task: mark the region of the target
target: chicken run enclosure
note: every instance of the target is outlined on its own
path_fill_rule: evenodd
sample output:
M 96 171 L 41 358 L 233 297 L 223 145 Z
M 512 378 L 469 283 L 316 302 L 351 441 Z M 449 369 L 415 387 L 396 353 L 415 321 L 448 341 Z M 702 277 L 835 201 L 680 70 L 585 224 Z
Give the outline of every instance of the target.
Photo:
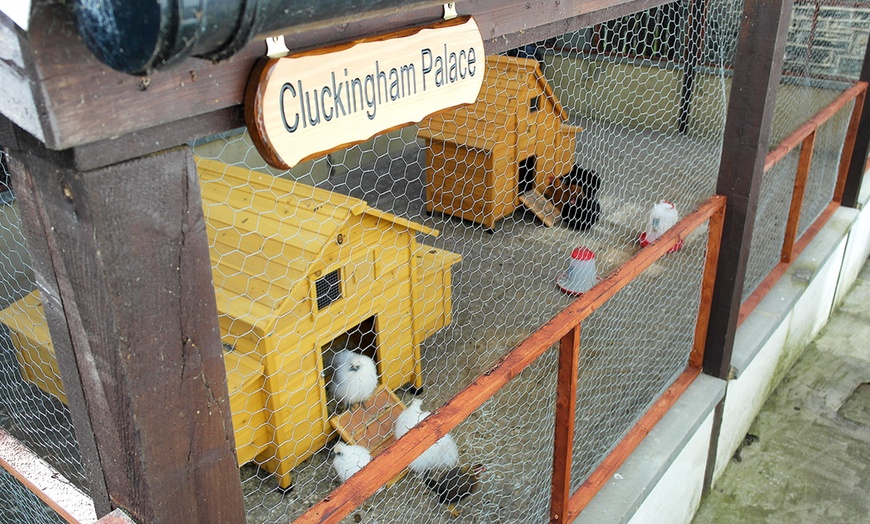
M 203 382 L 226 378 L 226 391 L 195 406 L 231 424 L 235 455 L 247 522 L 542 522 L 573 519 L 613 470 L 621 449 L 651 425 L 698 373 L 727 374 L 727 357 L 709 355 L 708 334 L 729 310 L 711 304 L 717 272 L 739 271 L 720 263 L 727 248 L 722 218 L 733 201 L 722 196 L 724 161 L 745 166 L 728 142 L 727 119 L 739 74 L 741 20 L 757 3 L 737 0 L 683 0 L 675 2 L 618 2 L 615 13 L 571 14 L 567 34 L 547 29 L 486 40 L 486 54 L 476 61 L 484 80 L 477 99 L 302 162 L 286 171 L 269 165 L 252 135 L 242 125 L 204 125 L 183 141 L 190 149 L 170 152 L 186 183 L 149 182 L 148 169 L 161 167 L 159 154 L 121 172 L 138 183 L 137 195 L 124 194 L 108 160 L 93 159 L 101 186 L 88 184 L 6 121 L 0 178 L 0 441 L 20 443 L 103 509 L 129 506 L 110 491 L 123 484 L 98 457 L 103 430 L 124 443 L 134 428 L 99 427 L 100 417 L 80 425 L 91 408 L 119 416 L 110 391 L 88 396 L 92 379 L 68 370 L 76 351 L 107 335 L 130 349 L 85 357 L 121 371 L 101 389 L 145 373 L 136 360 L 176 362 L 173 351 L 185 352 L 181 375 L 200 373 Z M 842 200 L 867 83 L 859 82 L 870 26 L 870 5 L 862 1 L 787 1 L 784 55 L 774 59 L 775 96 L 761 176 L 739 293 L 743 313 L 765 292 L 765 283 Z M 78 522 L 38 496 L 12 472 L 0 468 L 0 522 Z M 129 390 L 131 406 L 156 406 L 141 423 L 152 429 L 191 417 L 184 387 L 172 392 L 156 376 Z M 177 303 L 177 323 L 195 322 L 201 308 L 218 314 L 177 347 L 162 305 L 164 293 L 210 297 L 189 310 Z M 30 31 L 46 42 L 54 38 L 45 21 L 58 17 L 72 27 L 66 8 L 52 3 L 35 7 Z M 202 435 L 190 428 L 190 441 L 144 452 L 170 461 L 199 455 Z M 137 77 L 115 72 L 145 95 L 161 89 L 160 75 Z M 75 241 L 83 224 L 115 222 L 127 226 Z M 174 270 L 183 278 L 123 273 L 118 264 Z M 396 419 L 412 405 L 432 414 L 415 417 L 396 439 Z M 223 477 L 199 484 L 232 498 L 234 480 Z M 223 367 L 197 348 L 220 336 Z M 54 173 L 57 196 L 41 196 L 42 171 Z M 158 247 L 176 226 L 183 230 L 179 249 Z M 251 68 L 250 54 L 208 67 Z M 70 212 L 66 221 L 41 208 L 42 197 Z M 57 258 L 67 241 L 84 268 Z M 119 280 L 78 288 L 66 280 L 101 281 L 111 272 Z M 215 79 L 183 69 L 187 83 L 201 84 Z M 142 225 L 164 209 L 179 214 Z M 4 19 L 4 38 L 22 31 Z M 361 83 L 359 103 L 375 103 Z M 190 272 L 208 263 L 211 279 Z M 178 257 L 203 243 L 191 262 Z M 98 319 L 94 315 L 118 310 L 118 318 Z M 438 457 L 424 452 L 438 440 Z M 459 2 L 459 15 L 477 13 Z M 157 515 L 141 509 L 142 523 Z M 179 140 L 165 127 L 165 141 Z

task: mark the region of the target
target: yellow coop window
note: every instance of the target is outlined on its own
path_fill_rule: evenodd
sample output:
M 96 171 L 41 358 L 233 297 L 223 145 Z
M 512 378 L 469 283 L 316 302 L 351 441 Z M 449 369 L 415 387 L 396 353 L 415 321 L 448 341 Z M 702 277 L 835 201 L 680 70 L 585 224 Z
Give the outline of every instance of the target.
M 335 270 L 323 276 L 315 281 L 315 286 L 317 305 L 318 310 L 322 310 L 334 302 L 342 298 L 340 270 Z

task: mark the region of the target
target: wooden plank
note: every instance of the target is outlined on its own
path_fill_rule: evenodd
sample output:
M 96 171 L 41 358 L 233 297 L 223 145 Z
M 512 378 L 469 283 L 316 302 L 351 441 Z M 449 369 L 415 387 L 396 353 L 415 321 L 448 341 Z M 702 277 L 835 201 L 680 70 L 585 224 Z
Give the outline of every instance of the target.
M 863 90 L 856 96 L 849 123 L 840 159 L 837 182 L 834 193 L 833 201 L 838 202 L 842 202 L 846 186 L 848 182 L 850 167 L 853 157 L 853 153 L 856 147 L 861 119 L 863 113 L 867 91 L 867 82 L 862 82 L 858 84 L 863 86 Z
M 722 207 L 711 215 L 708 226 L 707 250 L 701 288 L 701 297 L 693 341 L 693 348 L 689 357 L 689 367 L 701 369 L 702 365 L 707 336 L 714 286 L 718 264 L 726 205 L 723 201 Z
M 88 524 L 96 522 L 97 517 L 92 499 L 30 449 L 18 441 L 4 429 L 0 427 L 0 466 L 43 502 L 62 519 L 71 524 Z
M 700 374 L 700 370 L 696 368 L 687 368 L 680 375 L 630 431 L 617 446 L 604 460 L 570 498 L 569 509 L 564 522 L 571 522 L 579 515 L 582 510 L 611 478 L 628 457 Z
M 50 148 L 61 149 L 97 143 L 181 120 L 195 127 L 197 117 L 233 107 L 239 116 L 246 81 L 255 61 L 266 53 L 264 40 L 255 40 L 229 60 L 220 62 L 191 58 L 166 71 L 153 73 L 147 80 L 117 72 L 98 62 L 82 44 L 75 29 L 72 15 L 63 5 L 39 3 L 35 6 L 28 35 L 34 62 L 28 76 L 37 83 L 46 109 L 45 142 Z M 521 2 L 502 0 L 476 0 L 458 3 L 459 12 L 474 16 L 480 27 L 488 55 L 667 3 L 663 1 L 577 0 Z M 361 12 L 353 19 L 335 23 L 325 20 L 316 24 L 289 28 L 284 33 L 288 46 L 298 50 L 344 41 L 438 19 L 442 11 L 440 6 L 416 6 L 392 12 Z M 164 148 L 190 140 L 179 136 L 171 137 L 151 134 L 140 139 L 103 144 L 105 151 L 79 156 L 84 162 L 93 157 L 102 166 L 112 155 L 116 161 L 153 151 L 155 139 Z M 1 111 L 9 116 L 12 108 L 2 107 Z M 226 121 L 227 130 L 239 126 Z
M 31 57 L 32 53 L 24 31 L 8 18 L 0 13 L 0 42 L 2 42 L 2 66 L 0 66 L 0 84 L 3 88 L 0 92 L 0 107 L 7 118 L 39 140 L 45 140 L 43 129 L 45 112 L 37 93 L 33 90 L 38 88 L 31 79 L 33 67 Z
M 553 466 L 551 488 L 550 523 L 570 522 L 567 518 L 569 510 L 571 473 L 572 469 L 576 411 L 577 385 L 579 371 L 580 337 L 581 327 L 578 325 L 564 336 L 560 342 L 557 383 L 556 413 L 555 417 L 554 434 Z
M 870 144 L 870 97 L 865 96 L 861 105 L 861 113 L 855 138 L 855 146 L 850 157 L 849 166 L 840 201 L 844 206 L 857 207 L 859 194 L 865 172 Z M 870 82 L 870 40 L 868 40 L 861 72 L 858 79 L 863 82 Z
M 235 456 L 233 433 L 204 224 L 192 153 L 187 147 L 89 172 L 80 172 L 45 158 L 49 155 L 36 146 L 10 156 L 28 221 L 35 222 L 28 239 L 43 242 L 46 263 L 36 266 L 39 281 L 56 281 L 56 286 L 40 287 L 71 411 L 90 421 L 105 489 L 112 505 L 127 510 L 137 520 L 147 522 L 242 522 L 245 515 Z
M 728 376 L 744 281 L 749 248 L 757 207 L 777 90 L 781 74 L 785 43 L 793 4 L 792 0 L 746 0 L 744 8 L 725 127 L 716 193 L 727 197 L 728 205 L 725 215 L 718 267 L 714 289 L 704 357 L 704 372 L 723 379 Z
M 813 156 L 816 134 L 815 130 L 803 140 L 800 154 L 786 226 L 781 253 L 781 262 L 791 262 L 793 255 L 793 249 L 797 234 L 798 225 L 801 214 L 804 196 Z
M 638 252 L 629 260 L 576 300 L 512 350 L 490 369 L 479 376 L 465 388 L 376 457 L 364 468 L 295 520 L 293 524 L 336 523 L 352 511 L 441 437 L 454 428 L 570 331 L 646 269 L 667 253 L 672 246 L 706 221 L 724 205 L 724 197 L 713 196 L 671 228 L 656 242 Z
M 519 198 L 519 202 L 537 216 L 545 226 L 550 227 L 560 221 L 560 215 L 554 204 L 542 194 L 533 189 L 522 194 Z
M 36 282 L 42 293 L 42 303 L 70 410 L 70 414 L 90 491 L 98 515 L 112 511 L 105 473 L 100 460 L 94 425 L 86 408 L 83 385 L 78 373 L 69 329 L 65 327 L 66 319 L 59 296 L 59 284 L 55 270 L 57 246 L 52 234 L 53 226 L 40 194 L 44 187 L 40 187 L 32 177 L 28 176 L 24 166 L 19 159 L 25 156 L 22 149 L 37 147 L 33 138 L 18 129 L 14 131 L 14 149 L 8 152 L 8 165 L 10 172 L 16 179 L 16 194 Z M 56 177 L 73 178 L 76 172 L 68 169 L 58 170 L 49 164 L 51 171 Z

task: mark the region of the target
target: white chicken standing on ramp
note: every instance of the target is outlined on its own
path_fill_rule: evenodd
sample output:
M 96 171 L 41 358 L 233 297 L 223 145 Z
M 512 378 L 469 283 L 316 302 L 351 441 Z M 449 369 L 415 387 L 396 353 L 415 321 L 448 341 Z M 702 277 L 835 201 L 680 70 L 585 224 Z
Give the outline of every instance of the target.
M 349 407 L 367 400 L 372 396 L 378 384 L 378 374 L 375 362 L 370 357 L 348 350 L 344 349 L 337 352 L 333 358 L 331 364 L 334 369 L 329 385 L 329 391 L 337 401 Z
M 448 469 L 456 466 L 459 461 L 459 454 L 457 446 L 451 435 L 447 434 L 440 439 L 410 464 L 409 468 L 416 474 L 422 474 L 429 470 L 436 469 Z M 413 427 L 428 416 L 430 412 L 421 410 L 421 399 L 413 399 L 394 422 L 393 430 L 396 438 L 400 438 L 404 435 Z
M 351 476 L 359 471 L 370 462 L 371 458 L 370 452 L 364 446 L 354 445 L 349 445 L 342 442 L 337 442 L 333 448 L 333 459 L 332 464 L 334 469 L 342 483 L 348 480 Z

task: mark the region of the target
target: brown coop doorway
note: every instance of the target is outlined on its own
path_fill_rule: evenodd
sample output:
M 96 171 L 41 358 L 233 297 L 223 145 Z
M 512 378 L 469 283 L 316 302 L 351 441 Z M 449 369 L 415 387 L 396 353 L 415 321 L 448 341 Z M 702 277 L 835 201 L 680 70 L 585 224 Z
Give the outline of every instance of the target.
M 338 335 L 330 341 L 320 347 L 324 356 L 324 364 L 328 365 L 331 361 L 331 357 L 337 352 L 343 349 L 359 352 L 373 359 L 379 365 L 377 356 L 378 342 L 377 322 L 375 314 L 363 320 L 358 324 Z
M 517 185 L 519 194 L 523 194 L 536 188 L 536 155 L 532 155 L 519 162 L 518 169 L 518 178 Z

